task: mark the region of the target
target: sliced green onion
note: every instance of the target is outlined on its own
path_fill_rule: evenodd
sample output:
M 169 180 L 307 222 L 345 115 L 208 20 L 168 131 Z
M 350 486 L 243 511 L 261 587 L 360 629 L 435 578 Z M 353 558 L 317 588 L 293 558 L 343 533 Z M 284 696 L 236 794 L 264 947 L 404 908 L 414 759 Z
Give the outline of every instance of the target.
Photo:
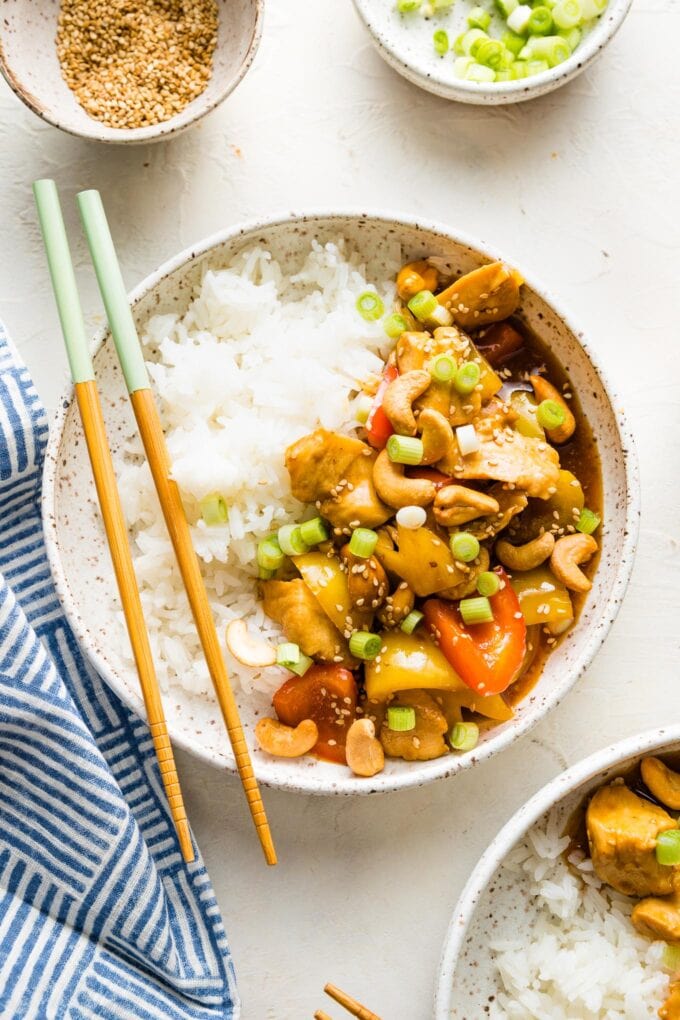
M 430 0 L 430 6 L 434 12 L 439 12 L 447 10 L 454 4 L 454 0 Z
M 450 548 L 455 560 L 465 563 L 471 562 L 476 559 L 479 554 L 480 548 L 480 544 L 477 538 L 472 534 L 465 532 L 458 532 L 451 536 L 450 541 Z
M 500 589 L 500 580 L 497 574 L 492 571 L 485 571 L 480 573 L 477 579 L 477 590 L 481 596 L 490 597 L 494 596 Z
M 497 6 L 506 20 L 509 17 L 519 4 L 519 0 L 495 0 Z
M 373 399 L 366 394 L 360 394 L 354 402 L 353 406 L 354 420 L 361 424 L 366 424 L 373 406 Z
M 350 653 L 357 658 L 364 660 L 374 660 L 380 652 L 382 645 L 382 640 L 380 635 L 364 631 L 357 631 L 352 634 L 350 638 L 349 645 Z
M 312 547 L 328 540 L 329 534 L 326 524 L 321 517 L 316 517 L 300 524 L 300 533 L 303 541 L 307 546 Z
M 473 625 L 493 622 L 493 612 L 488 598 L 483 596 L 462 599 L 459 604 L 459 609 L 465 625 Z
M 451 325 L 453 321 L 453 317 L 450 311 L 443 305 L 438 303 L 431 314 L 424 321 L 429 329 L 433 329 L 439 327 L 447 327 Z
M 526 61 L 527 76 L 534 76 L 545 72 L 550 69 L 550 65 L 548 61 L 543 59 L 534 59 Z
M 228 519 L 228 514 L 226 505 L 222 497 L 218 494 L 214 494 L 200 501 L 200 507 L 201 515 L 205 523 L 209 526 L 214 526 L 226 523 Z
M 449 741 L 453 750 L 465 751 L 469 751 L 475 748 L 479 740 L 479 727 L 473 722 L 462 722 L 454 724 L 449 735 Z
M 479 365 L 475 362 L 471 361 L 464 364 L 457 370 L 453 385 L 456 391 L 462 395 L 467 395 L 473 392 L 480 380 L 481 372 Z
M 520 58 L 532 61 L 542 61 L 547 62 L 549 66 L 553 67 L 567 59 L 571 54 L 571 50 L 565 39 L 557 35 L 543 37 L 539 36 L 531 36 L 520 54 Z
M 277 535 L 279 545 L 283 553 L 289 556 L 302 555 L 308 551 L 308 547 L 302 538 L 300 526 L 289 524 L 279 528 Z
M 547 399 L 538 404 L 536 412 L 536 417 L 539 425 L 548 431 L 555 429 L 563 425 L 566 419 L 566 413 L 564 409 L 560 404 L 553 400 Z
M 480 29 L 471 29 L 462 36 L 461 42 L 462 54 L 475 57 L 475 49 L 481 42 L 489 38 L 487 33 Z
M 582 38 L 582 32 L 580 28 L 576 27 L 569 30 L 560 30 L 558 34 L 566 41 L 569 46 L 572 54 L 580 43 Z
M 662 956 L 663 966 L 674 974 L 680 973 L 680 946 L 676 945 L 665 945 Z
M 434 312 L 438 304 L 437 300 L 433 294 L 427 290 L 423 290 L 414 295 L 408 303 L 408 308 L 419 321 L 424 321 Z
M 490 38 L 481 42 L 478 46 L 476 50 L 475 58 L 478 62 L 495 70 L 499 69 L 504 61 L 505 48 L 499 40 Z
M 579 519 L 576 525 L 576 530 L 587 535 L 592 535 L 597 529 L 601 522 L 601 517 L 596 513 L 587 508 L 583 508 L 580 513 Z
M 491 19 L 491 14 L 480 6 L 474 6 L 467 15 L 467 24 L 472 28 L 479 28 L 483 30 L 488 29 Z
M 422 439 L 415 437 L 407 437 L 394 434 L 389 437 L 386 446 L 387 452 L 389 457 L 392 462 L 408 465 L 417 465 L 422 463 L 424 452 Z
M 371 556 L 375 549 L 378 541 L 378 536 L 376 532 L 370 529 L 360 527 L 353 530 L 349 545 L 350 552 L 354 555 L 360 558 L 367 558 Z
M 300 649 L 298 644 L 290 642 L 278 644 L 276 651 L 276 661 L 277 665 L 288 668 L 298 663 L 300 656 Z
M 507 49 L 515 56 L 517 56 L 525 44 L 525 39 L 521 36 L 509 30 L 504 32 L 501 38 L 501 41 L 505 47 Z
M 471 56 L 458 56 L 454 62 L 454 71 L 457 77 L 464 78 L 468 70 L 475 62 Z
M 579 25 L 582 19 L 583 13 L 581 3 L 577 0 L 561 0 L 552 8 L 552 15 L 555 25 L 560 29 L 569 30 Z
M 450 47 L 448 33 L 442 29 L 437 29 L 433 34 L 433 47 L 438 55 L 443 56 L 447 53 Z
M 660 865 L 669 866 L 673 866 L 680 863 L 680 829 L 671 829 L 660 833 L 657 837 L 655 852 L 657 861 Z
M 446 382 L 451 380 L 455 374 L 457 369 L 456 363 L 453 357 L 447 354 L 441 354 L 432 359 L 429 365 L 429 371 L 433 378 L 441 382 Z
M 475 81 L 481 83 L 487 83 L 495 81 L 495 71 L 491 68 L 474 61 L 469 67 L 465 75 L 466 80 Z
M 412 634 L 424 618 L 424 614 L 417 610 L 412 610 L 401 623 L 400 628 L 405 634 Z
M 274 577 L 277 570 L 264 568 L 258 565 L 258 580 L 268 580 Z
M 553 18 L 551 10 L 547 7 L 543 5 L 534 7 L 530 16 L 527 27 L 530 33 L 544 36 L 549 34 L 553 27 Z
M 397 0 L 396 6 L 399 13 L 411 13 L 417 10 L 421 5 L 422 0 Z
M 285 556 L 280 546 L 276 536 L 272 536 L 259 542 L 257 550 L 257 558 L 258 566 L 266 570 L 277 571 L 284 562 Z
M 366 291 L 357 298 L 356 307 L 360 315 L 367 321 L 375 321 L 381 318 L 384 313 L 384 305 L 381 298 L 377 293 L 370 291 Z
M 480 444 L 474 425 L 470 424 L 457 427 L 455 431 L 458 445 L 461 456 L 467 456 L 478 451 Z
M 386 335 L 392 339 L 398 339 L 408 328 L 408 324 L 405 318 L 396 312 L 386 317 L 383 324 Z
M 507 18 L 507 27 L 517 34 L 524 34 L 527 30 L 529 19 L 532 13 L 532 8 L 526 4 L 519 4 Z
M 528 77 L 527 61 L 518 60 L 513 62 L 511 69 L 512 80 L 518 80 Z
M 608 0 L 582 0 L 583 18 L 584 22 L 598 17 L 603 13 L 607 6 Z
M 390 730 L 397 732 L 406 732 L 415 729 L 416 725 L 416 714 L 414 708 L 406 706 L 395 706 L 387 708 L 387 725 Z
M 498 82 L 509 81 L 513 79 L 513 77 L 511 69 L 502 68 L 495 71 L 495 81 Z

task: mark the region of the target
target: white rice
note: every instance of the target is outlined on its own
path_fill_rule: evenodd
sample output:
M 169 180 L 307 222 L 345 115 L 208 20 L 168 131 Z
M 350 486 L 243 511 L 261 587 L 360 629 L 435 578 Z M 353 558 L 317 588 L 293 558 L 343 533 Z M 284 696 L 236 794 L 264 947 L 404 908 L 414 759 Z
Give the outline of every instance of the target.
M 528 890 L 531 906 L 528 914 L 535 919 L 530 940 L 526 931 L 512 939 L 492 940 L 491 947 L 505 992 L 498 995 L 489 1012 L 492 1019 L 530 1020 L 657 1020 L 657 1011 L 666 998 L 669 978 L 662 965 L 664 942 L 651 942 L 637 934 L 629 919 L 635 902 L 602 884 L 593 872 L 592 862 L 578 851 L 568 859 L 577 872 L 572 871 L 561 855 L 569 844 L 569 837 L 560 837 L 564 822 L 554 811 L 548 820 L 533 828 L 526 839 L 511 852 L 504 866 L 522 895 Z
M 351 399 L 365 378 L 383 369 L 378 354 L 388 343 L 380 322 L 366 323 L 355 310 L 356 298 L 366 289 L 377 289 L 389 310 L 394 298 L 394 277 L 399 265 L 399 246 L 381 254 L 386 279 L 369 281 L 358 255 L 342 241 L 322 245 L 314 242 L 293 274 L 258 245 L 241 252 L 226 268 L 207 272 L 185 316 L 157 315 L 149 320 L 143 339 L 176 479 L 180 487 L 222 642 L 227 621 L 241 616 L 274 641 L 281 639 L 279 629 L 265 618 L 256 598 L 256 548 L 258 540 L 289 521 L 299 521 L 304 507 L 292 498 L 283 453 L 289 444 L 316 427 L 350 430 L 353 417 Z M 123 501 L 133 539 L 134 559 L 159 678 L 165 690 L 175 684 L 199 696 L 209 693 L 211 686 L 140 441 L 132 432 L 117 467 Z M 228 657 L 231 675 L 247 691 L 276 689 L 285 674 L 273 668 L 258 674 Z M 200 518 L 199 500 L 216 492 L 227 502 L 229 518 L 225 525 L 207 528 Z M 117 613 L 127 664 L 132 665 L 122 617 Z

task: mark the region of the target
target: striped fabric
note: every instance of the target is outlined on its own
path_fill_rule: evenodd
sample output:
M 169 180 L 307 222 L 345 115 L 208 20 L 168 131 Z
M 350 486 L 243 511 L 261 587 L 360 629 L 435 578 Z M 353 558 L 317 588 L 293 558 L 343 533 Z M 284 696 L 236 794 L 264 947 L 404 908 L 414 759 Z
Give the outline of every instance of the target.
M 47 433 L 45 415 L 29 377 L 0 327 L 0 1017 L 15 1020 L 84 1020 L 98 1016 L 107 1020 L 214 1020 L 235 1020 L 240 1014 L 231 959 L 218 907 L 202 862 L 184 866 L 170 820 L 146 725 L 120 703 L 84 663 L 55 595 L 44 550 L 39 505 L 42 460 Z

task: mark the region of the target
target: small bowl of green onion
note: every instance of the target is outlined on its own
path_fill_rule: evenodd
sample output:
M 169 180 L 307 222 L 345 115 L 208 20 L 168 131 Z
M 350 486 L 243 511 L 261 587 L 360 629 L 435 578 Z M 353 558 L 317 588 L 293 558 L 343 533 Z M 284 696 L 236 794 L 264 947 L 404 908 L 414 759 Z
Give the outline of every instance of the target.
M 545 94 L 572 79 L 594 60 L 615 34 L 627 14 L 632 0 L 464 0 L 354 0 L 355 7 L 384 59 L 408 80 L 441 97 L 468 103 L 493 105 L 519 102 Z

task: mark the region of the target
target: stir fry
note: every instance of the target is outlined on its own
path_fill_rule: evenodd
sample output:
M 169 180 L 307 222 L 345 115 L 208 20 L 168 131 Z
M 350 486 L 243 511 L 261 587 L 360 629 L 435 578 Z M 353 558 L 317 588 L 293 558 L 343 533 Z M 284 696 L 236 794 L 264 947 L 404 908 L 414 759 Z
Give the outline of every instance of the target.
M 422 761 L 473 750 L 483 730 L 513 718 L 513 706 L 534 682 L 546 654 L 572 625 L 584 594 L 589 590 L 597 552 L 599 480 L 592 438 L 563 371 L 514 315 L 519 308 L 522 277 L 500 261 L 451 280 L 443 279 L 435 265 L 421 260 L 402 267 L 397 278 L 397 307 L 383 319 L 388 341 L 382 377 L 368 379 L 354 403 L 357 421 L 350 435 L 318 429 L 294 442 L 284 454 L 293 495 L 310 509 L 297 524 L 285 525 L 258 546 L 258 564 L 264 612 L 282 628 L 287 640 L 276 649 L 250 638 L 240 620 L 228 628 L 228 648 L 244 663 L 284 666 L 291 674 L 272 699 L 276 718 L 261 719 L 255 733 L 263 750 L 290 757 L 310 753 L 349 767 L 358 776 L 372 776 L 384 767 L 385 758 Z M 356 310 L 367 319 L 382 319 L 385 310 L 377 293 L 361 294 Z
M 673 976 L 666 1003 L 659 1010 L 660 1020 L 680 1020 L 680 830 L 677 818 L 680 807 L 680 774 L 656 757 L 642 759 L 640 766 L 624 778 L 620 778 L 598 790 L 577 818 L 570 852 L 576 847 L 590 853 L 594 870 L 601 881 L 623 894 L 638 900 L 632 912 L 631 921 L 637 932 L 648 939 L 667 942 L 664 963 Z

